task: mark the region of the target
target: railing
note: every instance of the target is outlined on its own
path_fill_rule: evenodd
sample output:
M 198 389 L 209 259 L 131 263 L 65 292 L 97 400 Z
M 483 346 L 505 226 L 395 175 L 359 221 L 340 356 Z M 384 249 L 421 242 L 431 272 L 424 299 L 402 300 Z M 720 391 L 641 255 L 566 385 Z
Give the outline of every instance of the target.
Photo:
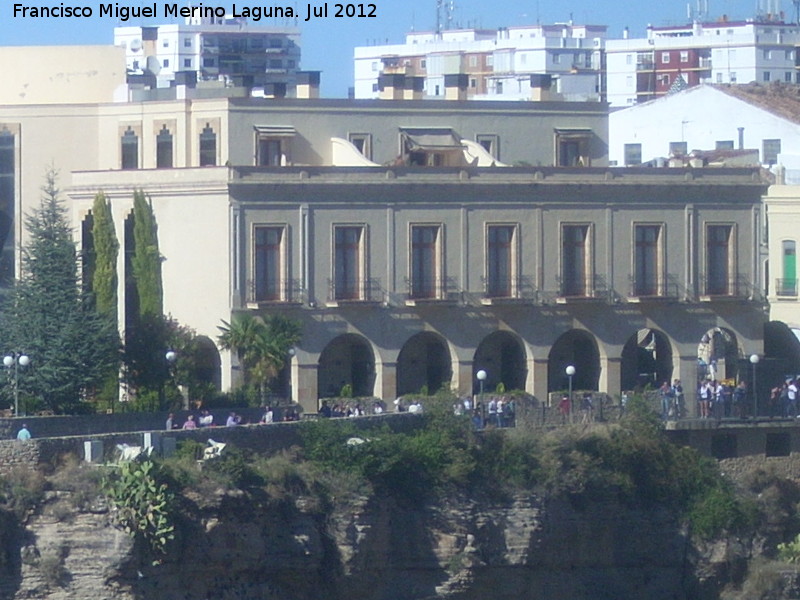
M 378 278 L 369 278 L 363 280 L 340 282 L 337 284 L 336 280 L 329 279 L 328 282 L 329 289 L 328 294 L 328 303 L 349 302 L 360 302 L 375 303 L 382 302 L 386 296 Z
M 298 279 L 288 279 L 279 281 L 276 285 L 269 285 L 263 282 L 252 280 L 248 282 L 248 288 L 247 303 L 303 303 L 306 294 Z
M 775 295 L 781 297 L 794 297 L 798 296 L 798 279 L 794 278 L 790 279 L 775 279 Z
M 751 282 L 748 277 L 742 274 L 738 274 L 734 276 L 703 276 L 700 281 L 703 296 L 721 298 L 726 297 L 735 298 L 762 299 L 763 295 Z
M 491 277 L 481 277 L 482 283 L 482 293 L 484 299 L 493 300 L 535 300 L 537 295 L 535 287 L 529 277 L 523 276 L 503 278 Z
M 630 280 L 630 288 L 629 297 L 638 298 L 652 298 L 657 299 L 661 298 L 665 299 L 676 298 L 680 297 L 680 288 L 677 279 L 674 275 L 669 274 L 664 278 L 660 278 L 655 281 L 651 279 L 647 278 L 643 280 L 631 275 Z
M 571 278 L 558 277 L 557 280 L 559 284 L 558 297 L 563 298 L 590 298 L 605 299 L 609 298 L 610 292 L 605 276 L 601 275 L 595 275 L 591 276 L 579 277 Z
M 440 278 L 406 278 L 407 294 L 407 300 L 415 301 L 419 300 L 428 301 L 459 301 L 461 294 L 455 278 L 449 277 L 442 277 Z

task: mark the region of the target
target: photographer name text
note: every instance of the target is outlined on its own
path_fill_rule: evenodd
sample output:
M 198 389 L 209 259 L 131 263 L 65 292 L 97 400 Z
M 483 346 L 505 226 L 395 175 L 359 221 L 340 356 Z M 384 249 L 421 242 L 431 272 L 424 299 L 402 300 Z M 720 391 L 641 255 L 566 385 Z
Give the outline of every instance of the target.
M 47 5 L 30 5 L 19 3 L 13 4 L 13 18 L 37 19 L 88 18 L 94 17 L 111 18 L 124 22 L 131 19 L 148 18 L 214 18 L 221 19 L 226 17 L 247 18 L 255 22 L 265 19 L 276 18 L 287 18 L 305 22 L 316 19 L 337 18 L 375 18 L 379 15 L 377 5 L 373 3 L 324 3 L 295 6 L 270 5 L 258 6 L 238 6 L 234 4 L 227 6 L 208 6 L 201 4 L 194 6 L 182 6 L 176 3 L 169 3 L 133 6 L 117 3 L 101 3 L 94 6 L 66 4 L 62 3 Z

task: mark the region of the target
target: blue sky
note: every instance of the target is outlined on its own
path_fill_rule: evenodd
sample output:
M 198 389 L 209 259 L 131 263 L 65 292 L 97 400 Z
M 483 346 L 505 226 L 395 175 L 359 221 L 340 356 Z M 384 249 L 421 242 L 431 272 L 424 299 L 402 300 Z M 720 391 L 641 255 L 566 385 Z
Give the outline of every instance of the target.
M 322 94 L 329 97 L 343 97 L 352 83 L 352 54 L 355 46 L 379 43 L 401 43 L 405 33 L 411 29 L 430 30 L 435 26 L 436 0 L 374 0 L 376 18 L 337 19 L 332 17 L 334 2 L 328 2 L 330 17 L 303 23 L 308 4 L 293 0 L 259 1 L 212 0 L 203 2 L 203 6 L 220 6 L 232 11 L 233 6 L 291 6 L 302 14 L 299 24 L 302 35 L 302 69 L 322 70 Z M 458 25 L 490 28 L 538 23 L 564 22 L 571 18 L 577 23 L 609 25 L 610 36 L 620 37 L 624 27 L 629 26 L 632 36 L 643 35 L 647 24 L 662 25 L 686 22 L 687 0 L 637 1 L 597 0 L 456 0 L 455 17 Z M 22 18 L 13 16 L 13 1 L 4 1 L 0 7 L 0 45 L 82 44 L 113 44 L 113 28 L 119 24 L 134 25 L 169 22 L 162 18 L 142 21 L 132 19 L 124 24 L 113 18 L 98 18 L 100 0 L 22 0 L 21 4 L 29 6 L 84 6 L 92 8 L 95 16 L 91 18 Z M 725 13 L 731 20 L 755 16 L 759 0 L 708 0 L 710 18 L 715 20 Z M 116 3 L 122 6 L 155 6 L 162 15 L 164 0 L 148 1 L 122 0 Z M 793 6 L 789 0 L 781 0 L 788 21 L 794 17 Z M 262 19 L 265 25 L 284 25 L 288 23 Z M 177 0 L 180 5 L 187 5 L 186 0 Z M 313 2 L 317 7 L 323 2 Z M 698 0 L 691 0 L 693 7 Z

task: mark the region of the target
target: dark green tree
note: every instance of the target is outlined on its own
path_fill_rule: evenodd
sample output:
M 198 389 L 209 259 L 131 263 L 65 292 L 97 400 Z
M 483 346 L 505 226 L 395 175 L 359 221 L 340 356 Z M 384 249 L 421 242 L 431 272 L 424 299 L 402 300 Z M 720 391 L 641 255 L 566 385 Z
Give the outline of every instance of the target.
M 221 333 L 218 339 L 220 346 L 224 349 L 235 352 L 242 367 L 246 386 L 253 385 L 257 387 L 262 396 L 269 381 L 276 377 L 287 361 L 290 349 L 300 341 L 302 327 L 299 322 L 280 315 L 272 315 L 264 319 L 245 313 L 236 313 L 230 322 L 222 321 L 223 325 L 218 327 Z
M 163 312 L 163 294 L 161 262 L 157 236 L 157 226 L 151 203 L 146 197 L 143 191 L 138 190 L 134 192 L 134 238 L 135 248 L 132 263 L 135 282 L 138 298 L 140 316 L 161 316 Z
M 23 247 L 21 276 L 8 298 L 3 311 L 4 317 L 0 325 L 0 339 L 6 352 L 26 352 L 32 364 L 20 372 L 20 388 L 24 396 L 32 396 L 46 408 L 57 413 L 75 412 L 89 407 L 83 402 L 93 396 L 95 388 L 119 361 L 119 342 L 115 324 L 95 311 L 89 297 L 82 289 L 79 273 L 79 258 L 70 228 L 67 210 L 59 198 L 59 191 L 56 184 L 57 172 L 51 168 L 46 174 L 39 208 L 25 218 L 29 242 Z
M 102 192 L 98 192 L 94 199 L 93 210 L 93 226 L 92 230 L 95 255 L 95 266 L 92 282 L 92 290 L 94 294 L 97 312 L 102 315 L 107 315 L 115 324 L 117 320 L 117 261 L 119 246 L 115 231 L 110 205 Z

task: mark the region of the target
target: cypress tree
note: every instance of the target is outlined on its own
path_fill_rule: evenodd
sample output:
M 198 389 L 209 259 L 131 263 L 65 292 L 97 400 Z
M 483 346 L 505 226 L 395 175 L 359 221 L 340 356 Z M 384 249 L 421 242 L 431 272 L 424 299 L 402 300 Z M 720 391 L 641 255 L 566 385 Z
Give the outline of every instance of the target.
M 163 293 L 161 271 L 161 258 L 158 246 L 157 233 L 157 226 L 151 204 L 142 190 L 136 190 L 134 194 L 134 232 L 135 248 L 132 263 L 134 277 L 138 294 L 140 317 L 160 317 L 163 313 Z
M 95 268 L 92 281 L 92 288 L 95 298 L 95 304 L 97 312 L 108 317 L 116 324 L 117 318 L 117 261 L 119 246 L 115 231 L 110 205 L 102 192 L 98 192 L 94 199 L 93 210 L 93 233 L 95 256 Z
M 57 172 L 51 169 L 47 172 L 40 207 L 25 219 L 29 241 L 23 249 L 21 277 L 7 300 L 0 329 L 4 352 L 24 352 L 31 358 L 30 366 L 20 371 L 19 381 L 21 393 L 38 398 L 45 407 L 57 413 L 72 412 L 79 409 L 84 398 L 91 393 L 118 361 L 119 341 L 115 328 L 108 318 L 100 317 L 91 305 L 89 296 L 82 291 L 78 255 L 69 224 L 67 211 L 60 199 L 56 184 Z

